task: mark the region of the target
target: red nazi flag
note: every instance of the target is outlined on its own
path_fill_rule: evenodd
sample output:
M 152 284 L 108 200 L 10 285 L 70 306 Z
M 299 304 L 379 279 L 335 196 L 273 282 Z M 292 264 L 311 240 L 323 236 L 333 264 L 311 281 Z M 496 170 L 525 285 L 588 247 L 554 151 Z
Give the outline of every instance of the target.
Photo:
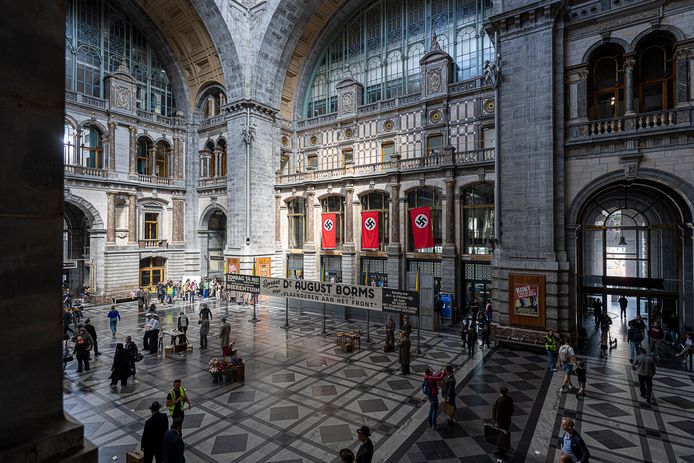
M 434 246 L 433 232 L 430 215 L 430 207 L 422 207 L 410 209 L 410 213 L 411 225 L 415 250 L 425 248 L 433 248 Z
M 362 249 L 379 249 L 379 215 L 378 211 L 364 211 L 362 214 L 362 223 L 361 246 Z
M 336 214 L 332 213 L 322 213 L 322 222 L 321 237 L 322 249 L 336 249 Z

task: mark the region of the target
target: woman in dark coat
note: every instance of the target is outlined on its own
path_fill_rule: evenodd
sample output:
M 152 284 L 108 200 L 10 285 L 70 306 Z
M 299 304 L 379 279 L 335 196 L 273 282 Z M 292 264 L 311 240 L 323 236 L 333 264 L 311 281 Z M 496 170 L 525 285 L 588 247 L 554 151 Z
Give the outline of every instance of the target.
M 450 424 L 455 423 L 455 398 L 456 394 L 455 390 L 456 384 L 456 380 L 454 375 L 452 366 L 449 365 L 445 367 L 446 374 L 443 381 L 442 395 L 445 403 L 453 407 L 453 414 L 448 416 L 447 423 Z
M 112 368 L 112 372 L 110 377 L 111 381 L 111 387 L 116 386 L 118 380 L 121 380 L 121 386 L 127 386 L 127 381 L 130 374 L 130 359 L 129 352 L 124 349 L 124 345 L 122 343 L 118 343 L 116 347 Z
M 407 376 L 410 372 L 410 355 L 411 343 L 407 332 L 401 331 L 400 336 L 401 336 L 399 348 L 399 362 L 401 365 L 402 374 Z

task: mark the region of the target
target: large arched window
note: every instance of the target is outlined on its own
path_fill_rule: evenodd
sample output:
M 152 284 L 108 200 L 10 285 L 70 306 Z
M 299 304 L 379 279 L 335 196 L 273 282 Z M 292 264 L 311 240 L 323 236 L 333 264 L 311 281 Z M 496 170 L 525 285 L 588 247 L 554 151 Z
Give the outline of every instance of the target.
M 302 198 L 297 198 L 288 202 L 287 206 L 288 222 L 288 249 L 302 249 L 304 245 L 306 230 L 305 214 L 306 212 L 306 201 Z
M 102 136 L 101 132 L 96 127 L 90 126 L 85 126 L 82 131 L 81 142 L 81 150 L 82 166 L 95 169 L 104 169 L 104 158 Z
M 171 116 L 175 114 L 175 103 L 170 82 L 162 62 L 156 54 L 152 46 L 134 26 L 133 22 L 108 0 L 67 0 L 66 36 L 66 89 L 99 98 L 104 98 L 104 79 L 108 74 L 116 71 L 121 64 L 126 64 L 138 82 L 138 92 L 137 105 L 139 109 Z
M 625 110 L 624 75 L 623 69 L 624 59 L 622 49 L 613 44 L 606 44 L 598 49 L 591 57 L 589 72 L 589 110 L 590 118 L 594 120 L 607 119 L 623 115 Z
M 639 90 L 634 92 L 635 106 L 641 112 L 647 112 L 660 111 L 672 108 L 674 104 L 674 66 L 672 41 L 662 35 L 654 34 L 641 41 L 637 47 L 637 68 L 635 74 L 635 89 Z
M 138 141 L 137 156 L 137 172 L 141 175 L 152 175 L 154 151 L 153 143 L 145 137 L 141 137 Z
M 415 251 L 410 218 L 409 215 L 409 209 L 421 207 L 429 207 L 435 247 L 427 249 L 418 249 L 417 252 L 441 252 L 442 240 L 442 210 L 441 197 L 438 189 L 429 187 L 424 187 L 410 191 L 407 195 L 407 205 L 408 207 L 407 220 L 408 251 L 412 252 Z
M 75 128 L 69 123 L 65 123 L 64 130 L 64 165 L 78 165 L 79 161 L 76 156 L 75 144 L 76 134 Z
M 159 141 L 156 145 L 155 159 L 155 163 L 154 170 L 156 176 L 161 177 L 170 177 L 170 173 L 169 158 L 171 154 L 171 148 L 169 144 L 163 141 Z
M 217 143 L 217 147 L 218 163 L 219 167 L 217 171 L 217 177 L 225 177 L 227 174 L 227 144 L 224 139 L 220 139 Z
M 464 189 L 463 194 L 464 201 L 463 206 L 463 244 L 464 254 L 488 254 L 492 252 L 494 235 L 494 191 L 493 184 L 489 183 L 480 183 Z
M 337 32 L 334 39 L 322 52 L 307 87 L 305 105 L 305 117 L 311 117 L 336 111 L 336 105 L 330 104 L 336 96 L 334 83 L 346 76 L 345 71 L 349 71 L 351 77 L 361 82 L 365 88 L 364 102 L 368 103 L 398 96 L 403 92 L 410 94 L 419 92 L 421 79 L 419 62 L 429 44 L 431 33 L 435 33 L 441 48 L 453 57 L 457 70 L 452 78 L 459 80 L 481 75 L 483 60 L 493 57 L 492 41 L 485 34 L 482 24 L 491 11 L 492 0 L 433 0 L 428 7 L 425 0 L 370 0 Z M 393 67 L 398 62 L 395 51 L 400 54 L 399 61 L 404 64 L 404 76 L 398 78 Z M 376 62 L 380 68 L 379 72 L 375 71 Z M 315 91 L 322 87 L 326 93 Z
M 388 193 L 382 192 L 372 192 L 362 196 L 361 199 L 362 211 L 374 211 L 378 212 L 379 220 L 379 224 L 378 235 L 380 247 L 382 248 L 389 243 L 389 229 L 390 225 L 389 220 L 389 206 L 390 198 Z
M 322 212 L 329 213 L 335 213 L 336 219 L 335 227 L 336 239 L 336 248 L 340 249 L 344 240 L 344 197 L 339 195 L 332 195 L 321 200 L 321 204 Z
M 403 93 L 403 68 L 402 54 L 399 50 L 395 50 L 388 55 L 386 69 L 386 98 L 395 98 Z

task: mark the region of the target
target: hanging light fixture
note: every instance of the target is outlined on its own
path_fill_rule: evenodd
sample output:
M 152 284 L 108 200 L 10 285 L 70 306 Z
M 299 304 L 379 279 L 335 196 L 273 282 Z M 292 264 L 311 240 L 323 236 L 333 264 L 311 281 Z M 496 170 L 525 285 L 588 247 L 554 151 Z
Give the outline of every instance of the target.
M 627 246 L 627 243 L 623 234 L 623 232 L 618 243 L 619 246 Z

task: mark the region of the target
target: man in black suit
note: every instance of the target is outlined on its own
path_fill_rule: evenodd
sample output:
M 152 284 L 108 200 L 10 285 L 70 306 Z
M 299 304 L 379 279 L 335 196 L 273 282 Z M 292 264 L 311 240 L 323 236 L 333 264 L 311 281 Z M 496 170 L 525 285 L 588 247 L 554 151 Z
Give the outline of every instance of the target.
M 155 458 L 157 463 L 163 463 L 163 454 L 164 436 L 168 428 L 168 418 L 166 414 L 160 413 L 161 404 L 155 400 L 149 408 L 151 411 L 151 416 L 146 420 L 141 440 L 141 448 L 144 454 L 144 463 L 151 463 Z

